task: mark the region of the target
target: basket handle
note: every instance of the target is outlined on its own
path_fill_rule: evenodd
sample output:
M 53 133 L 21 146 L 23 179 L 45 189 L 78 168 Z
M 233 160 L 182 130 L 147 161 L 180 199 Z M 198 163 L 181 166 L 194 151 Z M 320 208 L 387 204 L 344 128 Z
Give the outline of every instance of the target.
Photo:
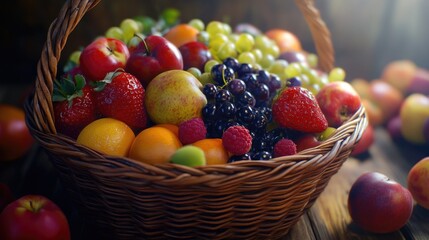
M 33 123 L 38 130 L 45 133 L 56 134 L 56 130 L 54 122 L 52 98 L 53 84 L 57 74 L 59 60 L 68 38 L 87 11 L 96 6 L 102 0 L 67 0 L 61 9 L 58 16 L 52 23 L 48 31 L 47 39 L 42 50 L 41 56 L 37 66 L 37 73 L 35 85 L 35 90 L 31 109 L 29 114 Z M 322 70 L 327 71 L 332 69 L 334 60 L 330 33 L 320 16 L 319 12 L 314 5 L 314 0 L 294 0 L 304 16 L 308 25 L 309 25 L 319 58 L 319 65 Z

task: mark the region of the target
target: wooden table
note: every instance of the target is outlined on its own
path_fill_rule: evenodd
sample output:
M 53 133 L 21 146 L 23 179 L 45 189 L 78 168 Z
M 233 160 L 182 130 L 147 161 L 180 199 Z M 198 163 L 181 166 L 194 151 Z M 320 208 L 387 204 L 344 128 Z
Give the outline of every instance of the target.
M 379 126 L 376 130 L 376 139 L 368 153 L 363 155 L 358 158 L 350 157 L 337 174 L 332 177 L 328 185 L 313 206 L 299 221 L 284 238 L 285 240 L 300 239 L 372 239 L 376 240 L 381 239 L 391 240 L 402 239 L 413 239 L 420 240 L 429 239 L 429 211 L 415 204 L 411 220 L 399 231 L 388 234 L 374 234 L 363 231 L 352 222 L 347 210 L 347 200 L 349 188 L 359 175 L 367 171 L 378 171 L 406 186 L 407 173 L 414 164 L 424 156 L 429 156 L 429 148 L 412 145 L 403 141 L 393 142 L 385 130 Z M 23 157 L 13 162 L 0 164 L 0 181 L 9 184 L 16 198 L 25 194 L 42 194 L 52 199 L 63 209 L 69 220 L 73 235 L 73 239 L 96 239 L 95 233 L 73 208 L 62 188 L 58 180 L 55 170 L 44 152 L 36 145 Z M 18 103 L 22 98 L 22 92 L 29 88 L 21 86 L 0 86 L 0 103 Z

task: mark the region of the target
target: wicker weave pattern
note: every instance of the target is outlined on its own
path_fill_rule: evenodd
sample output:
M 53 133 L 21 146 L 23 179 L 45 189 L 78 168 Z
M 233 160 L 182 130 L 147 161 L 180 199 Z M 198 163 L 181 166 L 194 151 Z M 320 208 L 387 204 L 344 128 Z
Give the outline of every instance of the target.
M 59 57 L 68 37 L 86 12 L 98 4 L 99 0 L 74 0 L 66 2 L 59 15 L 50 27 L 37 69 L 36 87 L 34 95 L 26 104 L 27 122 L 33 135 L 42 147 L 47 151 L 72 199 L 80 208 L 83 214 L 100 226 L 105 228 L 106 237 L 125 239 L 157 239 L 161 238 L 194 239 L 269 239 L 283 237 L 314 202 L 326 186 L 331 176 L 335 174 L 349 155 L 367 125 L 367 121 L 363 107 L 329 139 L 316 148 L 306 150 L 297 155 L 278 158 L 268 161 L 242 161 L 225 165 L 207 166 L 195 168 L 171 164 L 153 166 L 137 162 L 131 159 L 106 156 L 78 144 L 70 138 L 56 134 L 53 117 L 52 96 L 53 80 L 56 76 Z M 312 32 L 323 70 L 330 70 L 333 65 L 333 51 L 329 33 L 312 1 L 306 0 L 295 0 L 304 15 Z

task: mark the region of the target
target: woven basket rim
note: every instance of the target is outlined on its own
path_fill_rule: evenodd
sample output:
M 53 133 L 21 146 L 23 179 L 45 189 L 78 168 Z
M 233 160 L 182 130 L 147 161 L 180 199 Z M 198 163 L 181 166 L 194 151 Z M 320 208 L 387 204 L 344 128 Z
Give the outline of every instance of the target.
M 57 147 L 56 143 L 62 143 L 66 146 L 70 146 L 72 149 L 61 149 L 68 154 L 75 148 L 81 154 L 72 154 L 83 158 L 85 154 L 107 159 L 125 161 L 131 166 L 135 168 L 145 169 L 153 174 L 158 174 L 173 177 L 183 174 L 188 174 L 191 176 L 200 176 L 209 173 L 221 174 L 223 167 L 225 172 L 245 171 L 247 169 L 251 169 L 265 167 L 272 168 L 280 164 L 284 164 L 287 162 L 293 162 L 310 160 L 314 158 L 318 155 L 323 155 L 329 153 L 331 147 L 338 141 L 343 139 L 338 138 L 339 134 L 343 138 L 347 137 L 351 135 L 356 126 L 367 126 L 357 121 L 364 117 L 364 111 L 363 106 L 349 121 L 345 123 L 335 131 L 332 137 L 326 140 L 320 145 L 314 148 L 308 149 L 294 155 L 282 157 L 274 158 L 267 161 L 251 160 L 241 161 L 217 165 L 212 165 L 197 167 L 191 167 L 170 163 L 155 165 L 140 162 L 130 158 L 109 156 L 100 153 L 79 144 L 74 140 L 66 136 L 56 133 L 53 117 L 53 109 L 51 100 L 52 90 L 52 81 L 55 77 L 58 59 L 66 42 L 68 35 L 74 29 L 85 13 L 97 5 L 101 0 L 69 0 L 64 5 L 57 19 L 52 23 L 42 55 L 38 65 L 38 75 L 36 79 L 36 88 L 34 97 L 30 97 L 26 104 L 27 120 L 29 126 L 32 133 L 44 148 Z M 314 6 L 312 0 L 296 0 L 295 2 L 304 15 L 305 18 L 310 27 L 316 46 L 317 53 L 323 56 L 321 68 L 329 69 L 333 69 L 333 51 L 329 31 L 324 23 L 320 18 L 320 14 Z M 51 39 L 56 39 L 59 35 L 61 48 L 56 48 L 57 54 L 55 59 L 57 62 L 48 60 L 45 58 L 52 58 L 54 54 Z M 71 21 L 64 30 L 58 21 L 64 21 L 63 25 Z M 61 33 L 56 33 L 56 28 L 60 29 Z M 364 127 L 357 129 L 363 131 Z M 361 133 L 356 134 L 360 137 Z

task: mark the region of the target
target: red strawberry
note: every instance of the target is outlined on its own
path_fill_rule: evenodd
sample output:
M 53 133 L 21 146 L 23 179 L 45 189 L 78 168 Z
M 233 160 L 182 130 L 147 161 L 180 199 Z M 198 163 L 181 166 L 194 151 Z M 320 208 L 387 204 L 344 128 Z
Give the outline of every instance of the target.
M 70 78 L 64 78 L 60 81 L 55 81 L 53 96 L 54 108 L 55 124 L 57 131 L 76 139 L 81 130 L 88 124 L 95 120 L 97 116 L 96 114 L 95 105 L 93 94 L 93 90 L 88 84 L 87 86 L 84 77 L 78 74 L 74 77 L 74 81 Z
M 145 90 L 139 80 L 134 76 L 126 72 L 117 71 L 108 74 L 104 80 L 96 82 L 97 86 L 95 90 L 95 98 L 99 112 L 105 117 L 110 117 L 122 121 L 135 130 L 139 130 L 145 128 L 147 123 L 147 117 L 144 105 L 144 100 Z
M 309 133 L 316 133 L 324 131 L 328 127 L 328 123 L 319 106 L 313 94 L 305 88 L 299 87 L 288 87 L 280 93 L 278 97 L 274 101 L 272 107 L 272 112 L 274 120 L 282 127 Z

